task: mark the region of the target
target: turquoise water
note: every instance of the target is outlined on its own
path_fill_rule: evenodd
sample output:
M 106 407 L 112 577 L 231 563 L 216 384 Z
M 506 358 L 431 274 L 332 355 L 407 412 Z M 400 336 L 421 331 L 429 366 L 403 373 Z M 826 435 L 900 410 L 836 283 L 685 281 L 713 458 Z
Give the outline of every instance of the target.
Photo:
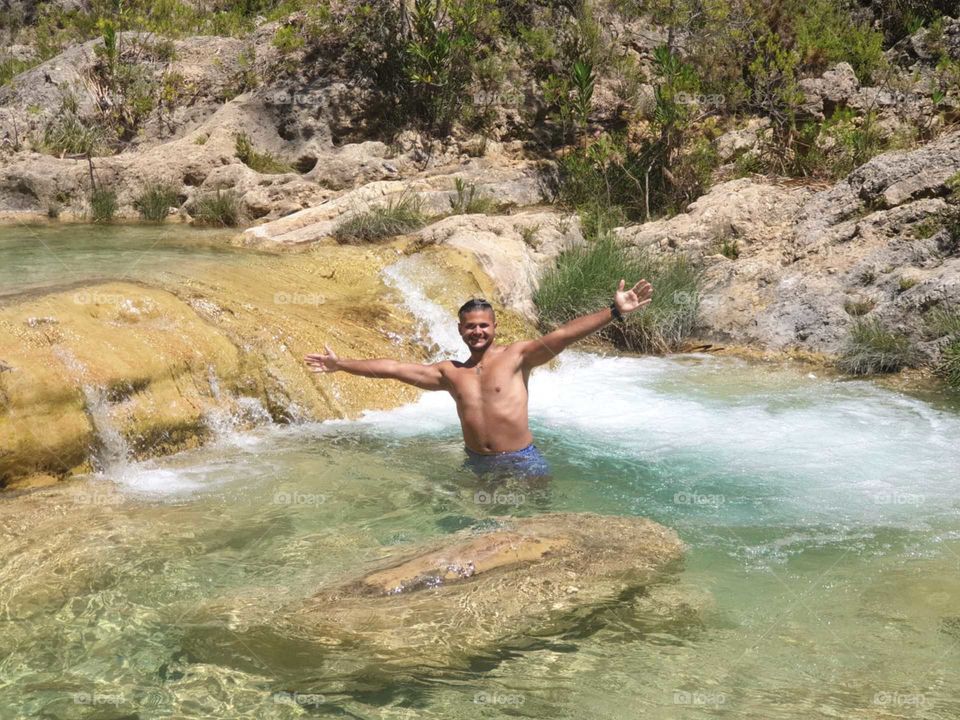
M 195 452 L 139 464 L 123 464 L 99 476 L 3 501 L 0 614 L 5 657 L 0 662 L 0 705 L 10 717 L 84 718 L 89 717 L 658 718 L 956 717 L 960 712 L 960 491 L 958 485 L 960 413 L 864 383 L 820 378 L 802 367 L 762 367 L 715 357 L 607 358 L 571 353 L 557 370 L 537 370 L 530 383 L 533 432 L 555 471 L 547 488 L 531 488 L 510 508 L 477 503 L 475 481 L 459 469 L 462 454 L 452 402 L 439 392 L 396 411 L 371 413 L 360 420 L 222 432 L 218 442 Z M 398 548 L 486 522 L 492 514 L 536 514 L 546 510 L 642 515 L 676 528 L 690 550 L 672 591 L 686 600 L 690 612 L 660 614 L 627 599 L 554 636 L 522 639 L 499 654 L 417 671 L 355 670 L 356 649 L 285 634 L 280 608 Z
M 251 253 L 228 246 L 226 242 L 235 232 L 218 229 L 201 229 L 178 224 L 150 225 L 81 225 L 70 224 L 33 225 L 4 226 L 0 235 L 0 298 L 27 291 L 50 287 L 67 286 L 80 282 L 111 279 L 154 279 L 171 272 L 189 272 L 190 268 L 209 263 L 229 263 Z
M 460 469 L 463 454 L 453 402 L 442 393 L 426 394 L 415 404 L 349 421 L 243 428 L 211 417 L 217 441 L 196 451 L 141 463 L 116 459 L 103 473 L 49 489 L 0 497 L 0 718 L 594 718 L 956 718 L 960 709 L 960 406 L 946 398 L 922 400 L 863 382 L 820 377 L 804 366 L 761 366 L 709 355 L 660 358 L 604 357 L 568 352 L 557 369 L 538 368 L 531 381 L 531 421 L 536 440 L 555 470 L 547 486 L 511 486 L 510 504 L 483 503 L 475 479 Z M 494 653 L 412 657 L 404 667 L 359 663 L 364 647 L 289 632 L 285 608 L 404 549 L 510 514 L 532 515 L 548 511 L 647 516 L 676 529 L 688 547 L 684 568 L 662 592 L 674 600 L 659 607 L 634 596 L 581 615 L 561 633 L 514 637 Z M 217 236 L 178 227 L 56 227 L 5 230 L 0 242 L 0 295 L 108 277 L 150 280 L 244 257 Z M 444 357 L 461 355 L 446 313 L 417 291 L 431 272 L 413 256 L 384 273 Z M 250 418 L 268 418 L 246 398 Z

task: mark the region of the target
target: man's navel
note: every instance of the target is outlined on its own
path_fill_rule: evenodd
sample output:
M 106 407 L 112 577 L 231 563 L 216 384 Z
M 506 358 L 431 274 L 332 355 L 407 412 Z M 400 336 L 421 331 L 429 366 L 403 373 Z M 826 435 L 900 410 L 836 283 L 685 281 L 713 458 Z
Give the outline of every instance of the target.
M 495 389 L 495 391 L 499 393 L 501 390 L 502 389 L 498 386 L 496 386 Z

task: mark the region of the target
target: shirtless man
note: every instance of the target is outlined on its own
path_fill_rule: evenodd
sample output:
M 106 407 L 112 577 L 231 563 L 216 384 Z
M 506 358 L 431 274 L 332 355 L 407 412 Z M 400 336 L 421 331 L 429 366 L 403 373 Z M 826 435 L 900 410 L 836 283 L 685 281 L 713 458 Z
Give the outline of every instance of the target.
M 456 402 L 468 459 L 466 464 L 480 475 L 504 469 L 528 476 L 548 475 L 549 468 L 535 446 L 528 424 L 528 379 L 532 368 L 548 362 L 567 347 L 595 332 L 614 320 L 640 309 L 650 302 L 653 288 L 643 279 L 627 290 L 622 278 L 610 307 L 576 318 L 540 338 L 503 345 L 495 344 L 496 322 L 493 307 L 484 299 L 470 300 L 460 308 L 458 330 L 471 355 L 466 362 L 447 360 L 431 364 L 404 363 L 391 359 L 343 360 L 325 345 L 326 353 L 306 355 L 306 361 L 312 372 L 327 373 L 342 371 L 365 377 L 395 379 L 426 390 L 449 392 Z

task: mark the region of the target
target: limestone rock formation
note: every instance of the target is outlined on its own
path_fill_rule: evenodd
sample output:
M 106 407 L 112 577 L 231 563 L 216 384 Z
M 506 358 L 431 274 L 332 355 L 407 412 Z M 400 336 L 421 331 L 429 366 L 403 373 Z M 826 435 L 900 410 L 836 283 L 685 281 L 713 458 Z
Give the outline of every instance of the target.
M 948 181 L 960 171 L 960 133 L 952 133 L 916 150 L 886 153 L 869 161 L 836 185 L 816 193 L 808 188 L 762 184 L 744 179 L 721 184 L 689 206 L 688 212 L 671 219 L 618 230 L 629 243 L 669 253 L 680 252 L 705 260 L 706 268 L 701 310 L 702 332 L 711 337 L 742 344 L 756 344 L 778 350 L 799 349 L 825 353 L 839 352 L 853 319 L 865 312 L 893 328 L 918 336 L 918 314 L 939 303 L 950 305 L 960 302 L 960 255 L 947 230 L 936 224 L 948 207 L 944 198 L 953 191 Z M 727 257 L 721 253 L 724 244 L 736 250 Z
M 493 205 L 502 209 L 540 204 L 548 190 L 545 186 L 544 169 L 537 162 L 504 167 L 481 158 L 470 160 L 462 165 L 403 180 L 388 180 L 368 183 L 354 190 L 342 193 L 325 202 L 274 221 L 252 227 L 244 232 L 244 242 L 251 244 L 274 245 L 293 245 L 311 243 L 330 238 L 339 224 L 352 216 L 405 196 L 415 196 L 421 201 L 423 211 L 429 215 L 445 214 L 451 211 L 451 201 L 456 198 L 455 183 L 458 178 L 476 191 L 476 196 L 488 199 Z
M 543 272 L 552 266 L 560 252 L 584 242 L 577 216 L 562 216 L 556 213 L 528 211 L 512 215 L 490 216 L 480 214 L 451 216 L 430 225 L 416 235 L 427 242 L 444 244 L 468 253 L 476 259 L 497 288 L 496 300 L 503 305 L 520 313 L 532 321 L 536 320 L 537 312 L 532 298 Z

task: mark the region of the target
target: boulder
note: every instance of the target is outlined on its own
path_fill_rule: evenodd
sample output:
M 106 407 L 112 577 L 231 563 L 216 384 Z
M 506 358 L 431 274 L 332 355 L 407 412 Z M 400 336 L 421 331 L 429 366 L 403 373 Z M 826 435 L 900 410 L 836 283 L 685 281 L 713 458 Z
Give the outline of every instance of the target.
M 560 252 L 584 241 L 580 228 L 579 219 L 575 216 L 564 216 L 551 212 L 524 212 L 505 216 L 491 216 L 479 214 L 450 216 L 423 229 L 416 236 L 424 241 L 448 245 L 472 255 L 497 288 L 498 302 L 516 311 L 531 321 L 535 321 L 537 315 L 533 297 L 543 271 L 552 266 Z
M 666 624 L 690 613 L 694 602 L 689 596 L 656 593 L 657 586 L 679 570 L 685 548 L 675 532 L 645 518 L 603 516 L 586 513 L 552 513 L 528 518 L 500 518 L 480 528 L 465 530 L 418 547 L 392 547 L 385 559 L 326 586 L 312 596 L 270 611 L 248 595 L 238 601 L 228 597 L 198 612 L 183 645 L 194 658 L 233 665 L 257 662 L 260 657 L 308 674 L 329 663 L 341 678 L 348 673 L 362 674 L 367 681 L 384 670 L 425 673 L 466 668 L 475 659 L 530 645 L 535 639 L 572 630 L 585 622 L 595 622 L 603 607 L 663 597 L 660 614 Z M 289 644 L 299 651 L 279 656 L 275 649 Z
M 804 96 L 804 101 L 801 108 L 804 112 L 817 119 L 821 119 L 832 114 L 835 108 L 847 106 L 856 95 L 861 85 L 851 65 L 845 62 L 841 62 L 824 72 L 820 78 L 809 78 L 800 80 L 798 84 L 800 90 Z

